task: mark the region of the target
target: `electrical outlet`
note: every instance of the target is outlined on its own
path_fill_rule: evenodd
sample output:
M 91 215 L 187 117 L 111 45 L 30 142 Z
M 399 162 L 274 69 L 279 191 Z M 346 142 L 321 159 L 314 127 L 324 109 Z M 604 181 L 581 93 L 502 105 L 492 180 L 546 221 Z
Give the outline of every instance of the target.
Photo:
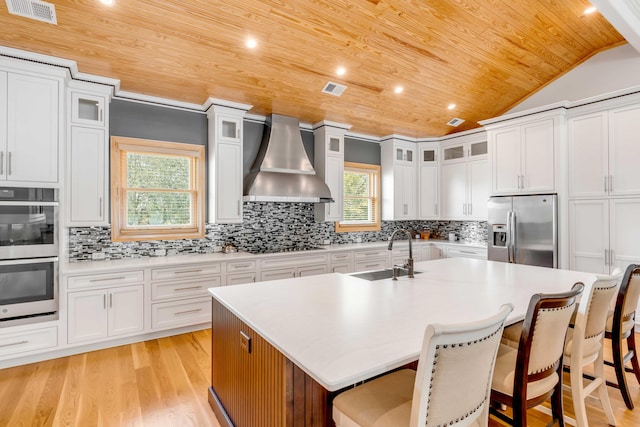
M 95 252 L 93 253 L 92 254 L 92 260 L 104 260 L 105 258 L 105 253 L 101 252 Z
M 156 256 L 165 256 L 166 254 L 166 249 L 155 249 L 155 252 L 154 252 Z
M 323 241 L 323 245 L 330 245 L 331 242 L 330 239 L 326 239 Z
M 356 237 L 356 243 L 362 243 L 362 237 Z

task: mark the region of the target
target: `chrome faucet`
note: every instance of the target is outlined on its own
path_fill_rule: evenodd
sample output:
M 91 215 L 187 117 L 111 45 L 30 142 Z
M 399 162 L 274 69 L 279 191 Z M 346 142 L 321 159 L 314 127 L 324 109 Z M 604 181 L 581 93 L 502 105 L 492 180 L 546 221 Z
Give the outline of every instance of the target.
M 412 254 L 412 234 L 408 230 L 404 229 L 399 229 L 394 231 L 389 241 L 388 250 L 392 250 L 394 240 L 399 233 L 405 233 L 409 241 L 409 257 L 406 261 L 404 265 L 400 266 L 393 266 L 393 280 L 397 280 L 397 273 L 400 268 L 408 270 L 408 278 L 414 278 L 414 262 Z

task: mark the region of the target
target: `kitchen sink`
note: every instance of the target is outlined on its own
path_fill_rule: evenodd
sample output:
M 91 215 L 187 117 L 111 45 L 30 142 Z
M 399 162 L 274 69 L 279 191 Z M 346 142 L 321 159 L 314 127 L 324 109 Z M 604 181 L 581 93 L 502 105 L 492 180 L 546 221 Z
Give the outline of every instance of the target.
M 393 278 L 393 269 L 385 269 L 383 270 L 371 271 L 362 273 L 352 274 L 352 276 L 360 278 L 371 281 Z M 398 271 L 398 277 L 404 276 L 408 275 L 408 271 L 403 269 Z M 418 274 L 422 272 L 419 271 L 414 271 L 414 274 Z

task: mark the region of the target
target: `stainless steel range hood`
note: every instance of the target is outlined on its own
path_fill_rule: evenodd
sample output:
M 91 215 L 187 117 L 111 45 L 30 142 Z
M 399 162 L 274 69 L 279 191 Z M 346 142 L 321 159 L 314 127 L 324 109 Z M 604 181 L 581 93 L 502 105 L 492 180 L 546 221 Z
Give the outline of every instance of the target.
M 329 189 L 325 182 L 318 177 L 305 151 L 301 137 L 298 118 L 272 114 L 266 118 L 266 127 L 258 154 L 250 173 L 244 180 L 244 201 L 307 202 L 333 202 Z

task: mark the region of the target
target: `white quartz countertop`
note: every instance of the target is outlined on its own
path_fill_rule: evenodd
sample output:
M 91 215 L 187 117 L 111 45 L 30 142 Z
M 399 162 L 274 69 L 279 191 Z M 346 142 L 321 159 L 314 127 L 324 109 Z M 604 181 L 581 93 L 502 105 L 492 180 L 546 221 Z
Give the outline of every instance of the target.
M 379 242 L 344 244 L 325 245 L 316 250 L 271 253 L 265 254 L 255 254 L 240 252 L 226 254 L 221 252 L 206 254 L 191 254 L 155 257 L 129 258 L 114 260 L 85 261 L 75 262 L 60 262 L 60 269 L 63 274 L 88 274 L 144 268 L 158 268 L 212 262 L 240 261 L 246 260 L 320 253 L 326 253 L 383 247 L 388 247 L 388 241 L 377 241 Z M 428 244 L 443 244 L 486 249 L 486 245 L 436 239 L 429 239 L 423 240 L 415 239 L 411 241 L 415 248 Z M 407 240 L 399 240 L 394 242 L 394 249 L 408 248 Z
M 589 275 L 585 273 L 464 258 L 451 258 L 417 263 L 415 280 L 404 277 L 395 282 L 390 279 L 371 281 L 337 273 L 208 289 L 211 295 L 329 391 L 335 391 L 418 359 L 426 326 L 432 323 L 454 323 L 472 321 L 494 314 L 502 304 L 511 302 L 515 307 L 507 322 L 512 323 L 524 319 L 531 294 L 568 291 L 575 282 L 588 280 Z

